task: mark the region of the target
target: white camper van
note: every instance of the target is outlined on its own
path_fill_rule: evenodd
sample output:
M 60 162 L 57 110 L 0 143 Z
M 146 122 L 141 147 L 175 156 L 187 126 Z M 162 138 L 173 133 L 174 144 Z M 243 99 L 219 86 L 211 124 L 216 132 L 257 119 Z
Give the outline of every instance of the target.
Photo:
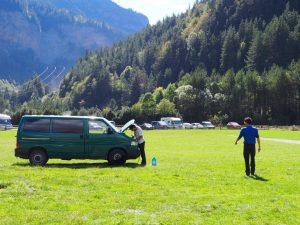
M 161 120 L 162 121 L 166 122 L 169 129 L 170 128 L 182 128 L 182 126 L 183 124 L 181 119 L 176 117 L 162 117 Z
M 5 130 L 12 129 L 13 127 L 11 121 L 11 117 L 7 115 L 3 114 L 0 114 L 0 130 Z

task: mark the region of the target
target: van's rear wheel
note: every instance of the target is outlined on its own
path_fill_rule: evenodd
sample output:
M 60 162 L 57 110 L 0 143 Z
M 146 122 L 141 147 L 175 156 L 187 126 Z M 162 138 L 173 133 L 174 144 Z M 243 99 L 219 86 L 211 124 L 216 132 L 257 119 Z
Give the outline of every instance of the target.
M 109 164 L 114 165 L 121 165 L 125 163 L 126 162 L 126 158 L 125 153 L 123 150 L 117 149 L 115 149 L 111 151 L 108 156 L 108 160 Z
M 48 159 L 48 157 L 45 151 L 38 149 L 39 150 L 34 150 L 30 153 L 29 158 L 30 164 L 33 166 L 43 166 L 47 163 Z

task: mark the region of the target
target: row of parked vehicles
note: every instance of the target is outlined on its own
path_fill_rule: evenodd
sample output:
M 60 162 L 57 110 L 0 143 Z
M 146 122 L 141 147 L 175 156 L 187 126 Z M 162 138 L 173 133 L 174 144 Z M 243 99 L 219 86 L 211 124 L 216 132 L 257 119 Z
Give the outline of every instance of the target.
M 190 129 L 215 129 L 215 126 L 209 121 L 204 121 L 200 123 L 183 123 L 183 128 Z M 241 124 L 240 126 L 237 122 L 228 122 L 226 126 L 229 129 L 239 129 L 241 128 Z
M 200 123 L 189 123 L 181 122 L 183 121 L 179 118 L 173 117 L 164 117 L 159 121 L 151 121 L 151 123 L 145 123 L 140 126 L 144 129 L 152 130 L 150 129 L 172 129 L 176 128 L 193 129 L 213 129 L 216 127 L 209 121 L 203 121 Z
M 215 126 L 209 121 L 203 121 L 200 123 L 190 123 L 182 122 L 181 118 L 171 117 L 164 117 L 159 121 L 151 121 L 151 123 L 145 123 L 141 125 L 142 128 L 147 130 L 156 129 L 166 129 L 175 128 L 194 129 L 215 129 Z M 13 128 L 13 127 L 10 116 L 4 114 L 0 114 L 0 130 L 8 130 Z M 228 129 L 239 129 L 242 127 L 236 122 L 230 122 L 226 125 Z M 115 126 L 116 125 L 114 121 L 108 121 L 111 123 Z
M 145 123 L 141 125 L 142 128 L 147 130 L 156 129 L 168 129 L 175 128 L 194 129 L 215 129 L 215 126 L 209 121 L 203 121 L 200 123 L 192 123 L 182 122 L 181 118 L 171 117 L 164 117 L 159 121 L 151 121 L 151 123 Z M 229 129 L 239 129 L 242 127 L 236 122 L 228 122 L 226 126 Z

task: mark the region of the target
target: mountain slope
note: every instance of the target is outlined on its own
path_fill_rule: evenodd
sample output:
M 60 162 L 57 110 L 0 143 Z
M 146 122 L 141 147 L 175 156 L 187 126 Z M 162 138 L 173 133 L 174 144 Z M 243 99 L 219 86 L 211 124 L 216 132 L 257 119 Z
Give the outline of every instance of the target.
M 143 15 L 135 12 L 129 9 L 125 9 L 121 8 L 110 0 L 91 0 L 87 1 L 77 0 L 46 0 L 51 3 L 57 7 L 67 9 L 75 13 L 76 14 L 81 15 L 87 18 L 101 21 L 105 21 L 112 27 L 122 33 L 126 35 L 130 34 L 142 29 L 148 22 L 147 18 Z
M 209 73 L 213 71 L 224 73 L 231 68 L 237 71 L 244 68 L 251 68 L 261 71 L 269 68 L 274 64 L 281 66 L 287 66 L 292 60 L 300 58 L 299 34 L 298 36 L 300 3 L 296 0 L 287 1 L 267 0 L 249 0 L 237 1 L 233 0 L 221 1 L 210 0 L 197 3 L 188 11 L 178 17 L 167 17 L 163 22 L 151 27 L 147 27 L 144 31 L 137 34 L 126 41 L 116 44 L 111 48 L 102 50 L 98 53 L 92 54 L 84 59 L 79 60 L 74 68 L 62 83 L 60 93 L 62 97 L 75 91 L 77 86 L 89 86 L 93 79 L 101 81 L 101 76 L 114 77 L 116 74 L 118 79 L 124 79 L 130 87 L 136 79 L 140 79 L 139 84 L 142 93 L 149 91 L 157 86 L 166 86 L 170 83 L 178 81 L 184 74 L 192 72 L 199 67 L 205 68 Z M 82 98 L 92 106 L 98 103 L 87 99 L 87 95 L 83 91 Z M 261 34 L 261 48 L 257 48 L 255 39 Z M 91 95 L 99 94 L 99 90 L 95 89 L 94 91 L 88 90 Z M 133 103 L 138 97 L 131 96 L 129 102 Z M 287 10 L 287 15 L 277 18 Z M 112 85 L 112 92 L 119 92 Z M 75 96 L 80 98 L 81 94 L 77 92 Z M 254 55 L 250 52 L 257 49 Z M 105 105 L 105 101 L 101 101 L 101 105 Z M 124 73 L 131 74 L 123 77 Z M 135 78 L 138 73 L 140 78 Z
M 0 4 L 0 28 L 1 32 L 0 41 L 0 78 L 13 79 L 20 81 L 25 80 L 32 76 L 34 73 L 38 73 L 49 67 L 48 73 L 56 67 L 57 68 L 53 76 L 58 74 L 64 67 L 68 68 L 74 63 L 76 59 L 86 51 L 91 50 L 110 45 L 114 42 L 125 38 L 130 34 L 139 30 L 146 26 L 148 23 L 147 17 L 129 10 L 125 10 L 109 0 L 93 0 L 89 1 L 79 0 L 47 0 L 43 1 L 33 0 L 2 0 Z

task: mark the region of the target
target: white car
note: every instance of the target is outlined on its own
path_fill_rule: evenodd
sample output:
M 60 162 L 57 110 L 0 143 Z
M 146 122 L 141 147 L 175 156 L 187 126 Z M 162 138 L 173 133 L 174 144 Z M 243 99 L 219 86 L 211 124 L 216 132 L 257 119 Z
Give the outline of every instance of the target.
M 193 128 L 196 129 L 203 129 L 204 128 L 203 125 L 202 125 L 199 123 L 192 123 Z
M 192 124 L 188 123 L 183 123 L 183 125 L 182 125 L 184 129 L 193 129 L 193 128 Z

